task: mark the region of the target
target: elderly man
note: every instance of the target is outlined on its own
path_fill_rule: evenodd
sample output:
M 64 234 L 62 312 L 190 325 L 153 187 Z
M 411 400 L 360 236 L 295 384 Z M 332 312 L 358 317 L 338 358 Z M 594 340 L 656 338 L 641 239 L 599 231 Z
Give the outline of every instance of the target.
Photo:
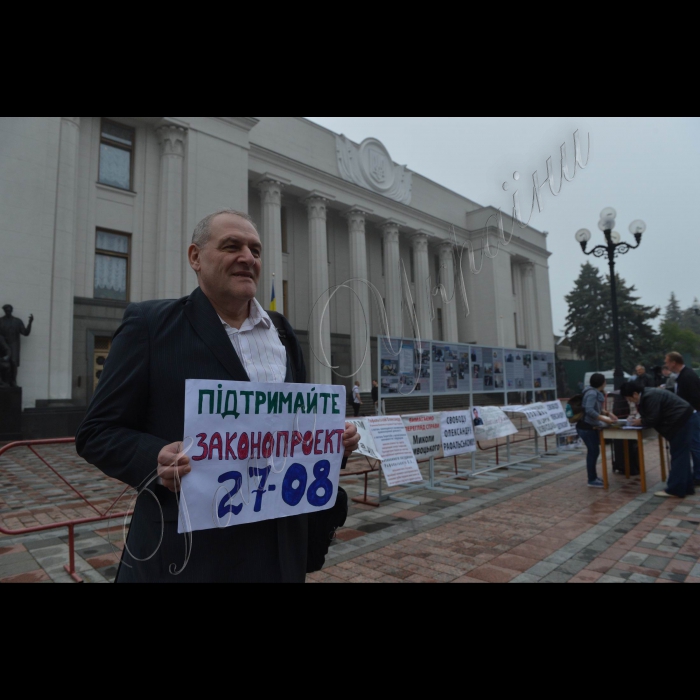
M 307 382 L 302 350 L 289 323 L 281 317 L 289 349 L 289 357 L 271 319 L 255 299 L 262 266 L 262 242 L 249 216 L 227 209 L 208 216 L 197 227 L 188 253 L 190 265 L 197 275 L 199 286 L 189 297 L 175 301 L 158 301 L 130 305 L 115 336 L 101 380 L 76 441 L 79 454 L 110 476 L 141 490 L 157 475 L 160 481 L 137 501 L 126 546 L 117 578 L 117 582 L 196 582 L 227 583 L 304 582 L 307 570 L 309 516 L 304 515 L 194 534 L 191 548 L 185 537 L 177 534 L 178 506 L 176 497 L 181 481 L 192 469 L 189 457 L 183 454 L 185 383 L 187 379 L 265 382 Z M 348 424 L 344 439 L 346 461 L 359 442 L 356 429 Z
M 693 426 L 693 434 L 691 444 L 691 451 L 694 467 L 694 483 L 696 487 L 700 486 L 700 378 L 692 368 L 686 366 L 683 356 L 677 352 L 671 352 L 666 357 L 666 368 L 677 377 L 673 389 L 678 396 L 689 403 L 696 412 L 692 418 Z
M 640 365 L 636 367 L 636 371 L 637 377 L 635 381 L 640 385 L 646 388 L 655 388 L 655 383 L 652 377 L 647 374 L 644 366 Z

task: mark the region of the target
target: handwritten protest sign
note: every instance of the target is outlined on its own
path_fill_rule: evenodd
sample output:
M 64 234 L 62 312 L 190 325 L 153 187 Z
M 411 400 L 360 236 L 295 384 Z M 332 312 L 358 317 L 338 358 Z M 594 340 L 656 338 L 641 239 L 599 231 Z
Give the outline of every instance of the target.
M 557 435 L 567 433 L 571 431 L 572 427 L 567 417 L 564 409 L 560 401 L 546 402 L 544 405 L 549 414 L 549 415 L 555 426 L 555 431 Z
M 185 407 L 185 436 L 195 440 L 191 452 L 192 472 L 183 479 L 179 526 L 179 533 L 223 528 L 326 510 L 333 507 L 337 498 L 339 476 L 344 454 L 343 438 L 345 427 L 346 392 L 343 386 L 275 384 L 188 380 L 186 384 Z
M 388 416 L 386 417 L 371 417 L 367 419 L 378 451 L 382 457 L 382 468 L 387 484 L 391 487 L 423 482 L 423 478 L 414 455 L 401 416 Z
M 356 454 L 363 455 L 375 460 L 381 461 L 381 456 L 377 448 L 370 428 L 366 421 L 362 420 L 350 420 L 346 422 L 354 425 L 357 429 L 360 441 Z
M 441 414 L 441 428 L 443 452 L 445 457 L 451 457 L 474 452 L 477 450 L 476 440 L 472 423 L 471 412 L 467 411 L 459 411 L 457 412 L 445 412 Z
M 506 415 L 500 408 L 494 407 L 481 407 L 472 409 L 474 424 L 474 432 L 478 441 L 487 441 L 510 436 L 518 433 L 517 429 Z
M 412 415 L 402 417 L 414 455 L 419 462 L 429 461 L 432 457 L 438 459 L 443 458 L 440 418 L 440 413 Z
M 556 434 L 556 427 L 548 411 L 543 404 L 537 403 L 523 407 L 523 412 L 535 429 L 540 437 L 544 437 Z

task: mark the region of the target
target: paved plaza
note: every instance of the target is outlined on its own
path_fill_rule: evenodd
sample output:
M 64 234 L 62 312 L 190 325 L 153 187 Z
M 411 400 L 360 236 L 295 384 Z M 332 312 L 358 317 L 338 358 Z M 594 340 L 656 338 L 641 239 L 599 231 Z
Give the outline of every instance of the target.
M 586 488 L 585 452 L 580 449 L 536 457 L 533 441 L 513 447 L 512 459 L 531 459 L 515 469 L 500 469 L 473 479 L 442 483 L 437 490 L 430 490 L 428 464 L 421 465 L 427 483 L 375 508 L 353 502 L 348 521 L 329 553 L 324 570 L 307 578 L 313 583 L 700 583 L 700 495 L 682 501 L 655 499 L 652 494 L 662 488 L 658 444 L 651 440 L 646 446 L 649 493 L 642 495 L 639 478 L 611 475 L 609 492 Z M 56 477 L 36 456 L 24 448 L 0 457 L 0 525 L 11 531 L 74 519 L 96 517 L 96 511 Z M 68 532 L 64 529 L 39 534 L 0 536 L 0 583 L 73 582 L 63 567 L 69 562 Z M 112 512 L 127 511 L 135 494 L 78 459 L 73 446 L 38 447 L 37 451 L 103 514 L 117 500 Z M 76 527 L 76 570 L 86 583 L 113 582 L 123 544 L 123 518 Z M 363 497 L 365 476 L 344 476 L 341 482 L 351 497 Z M 495 451 L 478 453 L 477 470 L 495 465 Z M 437 482 L 454 471 L 454 461 L 437 462 Z M 367 468 L 366 459 L 354 458 L 348 467 L 351 474 Z M 377 493 L 377 472 L 367 475 L 370 498 Z M 471 458 L 459 461 L 459 471 L 471 470 Z M 451 483 L 471 488 L 467 491 L 450 487 Z

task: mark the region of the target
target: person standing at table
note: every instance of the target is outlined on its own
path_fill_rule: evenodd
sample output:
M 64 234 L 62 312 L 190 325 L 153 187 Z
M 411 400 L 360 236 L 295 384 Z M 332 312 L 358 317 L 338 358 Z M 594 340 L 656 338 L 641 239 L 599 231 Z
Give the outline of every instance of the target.
M 655 430 L 671 444 L 671 468 L 666 490 L 655 494 L 657 498 L 684 498 L 695 494 L 695 489 L 691 461 L 691 447 L 693 432 L 695 411 L 690 404 L 673 393 L 662 389 L 650 389 L 643 386 L 638 382 L 627 382 L 621 388 L 620 393 L 637 405 L 641 418 L 629 421 L 628 426 Z
M 379 415 L 379 386 L 377 380 L 373 381 L 372 395 L 372 399 L 374 406 L 375 411 L 375 415 Z
M 691 453 L 694 469 L 694 483 L 696 487 L 700 486 L 700 378 L 692 368 L 686 366 L 683 356 L 679 353 L 673 352 L 666 356 L 666 368 L 677 376 L 674 386 L 675 393 L 682 399 L 688 402 L 696 412 L 692 418 L 693 426 L 693 431 L 691 443 Z
M 603 374 L 595 374 L 591 377 L 590 385 L 583 393 L 582 405 L 584 417 L 577 425 L 577 433 L 588 449 L 587 462 L 588 488 L 604 489 L 604 482 L 598 477 L 597 465 L 601 452 L 599 429 L 615 424 L 619 421 L 615 416 L 604 409 L 607 380 Z
M 646 368 L 642 365 L 636 366 L 636 370 L 637 377 L 634 381 L 647 388 L 655 388 L 655 383 L 653 378 L 646 373 Z
M 359 418 L 362 404 L 361 395 L 360 383 L 358 380 L 352 390 L 353 399 L 354 417 Z

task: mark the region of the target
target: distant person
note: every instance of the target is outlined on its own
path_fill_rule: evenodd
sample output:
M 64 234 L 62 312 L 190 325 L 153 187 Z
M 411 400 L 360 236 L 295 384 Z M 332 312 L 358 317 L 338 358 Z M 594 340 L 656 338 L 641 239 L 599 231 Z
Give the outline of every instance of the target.
M 636 378 L 635 382 L 646 388 L 655 388 L 656 384 L 651 376 L 647 374 L 646 369 L 643 365 L 638 365 L 636 369 L 637 378 Z
M 355 383 L 352 392 L 353 398 L 354 418 L 359 418 L 362 404 L 361 395 L 360 383 L 359 381 Z
M 587 460 L 588 488 L 604 489 L 604 483 L 597 475 L 597 465 L 601 450 L 599 429 L 615 424 L 619 421 L 614 415 L 604 410 L 605 398 L 605 391 L 607 384 L 605 376 L 601 374 L 594 374 L 591 378 L 589 387 L 584 390 L 582 404 L 584 417 L 577 425 L 577 433 L 587 447 L 588 453 Z
M 376 415 L 379 415 L 379 387 L 378 383 L 375 379 L 373 382 L 372 394 L 372 398 Z
M 691 462 L 691 447 L 695 423 L 694 419 L 695 411 L 691 405 L 673 393 L 659 389 L 646 388 L 639 381 L 625 383 L 619 392 L 637 405 L 640 418 L 628 422 L 629 426 L 655 430 L 670 443 L 672 464 L 666 490 L 655 494 L 657 498 L 684 498 L 695 494 L 694 478 Z
M 686 366 L 682 354 L 673 352 L 666 356 L 666 368 L 676 376 L 673 389 L 675 394 L 689 403 L 696 412 L 691 419 L 693 426 L 693 433 L 691 443 L 691 453 L 694 469 L 694 486 L 700 486 L 700 379 L 693 369 Z
M 660 388 L 675 392 L 675 388 L 677 377 L 677 375 L 664 367 L 662 370 L 662 375 L 664 379 L 664 384 Z

